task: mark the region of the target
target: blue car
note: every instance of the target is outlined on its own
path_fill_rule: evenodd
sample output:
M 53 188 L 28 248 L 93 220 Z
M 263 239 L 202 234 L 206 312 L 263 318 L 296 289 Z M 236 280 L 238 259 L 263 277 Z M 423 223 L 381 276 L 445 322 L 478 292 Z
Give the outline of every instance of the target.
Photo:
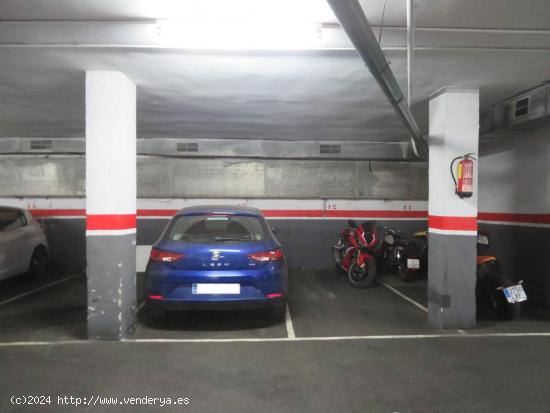
M 224 310 L 269 308 L 275 317 L 283 318 L 286 310 L 288 274 L 287 263 L 280 244 L 260 211 L 254 208 L 241 206 L 196 206 L 182 209 L 173 217 L 160 238 L 153 246 L 146 270 L 146 295 L 148 313 L 152 318 L 161 319 L 167 310 Z

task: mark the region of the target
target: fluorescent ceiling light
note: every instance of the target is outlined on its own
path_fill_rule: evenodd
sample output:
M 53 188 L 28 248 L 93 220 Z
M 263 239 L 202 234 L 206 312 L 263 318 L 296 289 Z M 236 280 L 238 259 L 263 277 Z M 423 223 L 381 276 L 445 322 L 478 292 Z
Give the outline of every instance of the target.
M 264 0 L 208 1 L 197 1 L 187 1 L 161 2 L 155 14 L 152 9 L 148 17 L 159 17 L 157 27 L 158 41 L 163 44 L 178 47 L 196 49 L 227 49 L 231 50 L 250 49 L 268 50 L 285 49 L 309 49 L 319 47 L 322 33 L 321 23 L 337 21 L 325 0 L 282 0 L 268 1 Z M 172 10 L 171 16 L 166 15 Z
M 301 20 L 307 20 L 316 22 L 329 21 L 336 21 L 335 17 L 326 0 L 143 0 L 137 3 L 143 18 L 170 19 L 212 19 L 216 20 L 225 19 L 231 20 L 236 19 L 274 19 L 278 20 L 287 18 Z

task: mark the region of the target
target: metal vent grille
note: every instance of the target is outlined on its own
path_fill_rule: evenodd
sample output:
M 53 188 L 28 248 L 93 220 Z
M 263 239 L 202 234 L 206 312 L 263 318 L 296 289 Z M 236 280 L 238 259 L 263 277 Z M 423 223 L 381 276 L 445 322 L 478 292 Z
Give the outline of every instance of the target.
M 198 143 L 189 142 L 187 143 L 177 143 L 177 152 L 198 152 Z
M 518 117 L 523 116 L 528 114 L 529 110 L 529 97 L 525 97 L 515 102 L 515 108 L 514 117 Z
M 341 145 L 337 144 L 321 144 L 320 147 L 320 154 L 337 154 L 341 153 Z
M 52 150 L 52 140 L 37 139 L 35 140 L 31 140 L 30 145 L 30 149 L 33 150 Z

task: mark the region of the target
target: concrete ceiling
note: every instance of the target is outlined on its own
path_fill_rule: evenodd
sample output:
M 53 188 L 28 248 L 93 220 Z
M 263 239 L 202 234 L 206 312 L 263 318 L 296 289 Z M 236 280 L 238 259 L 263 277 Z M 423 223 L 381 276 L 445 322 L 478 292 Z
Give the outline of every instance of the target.
M 0 0 L 0 136 L 84 136 L 84 70 L 115 70 L 123 72 L 138 85 L 138 136 L 146 137 L 233 138 L 303 140 L 359 140 L 382 141 L 407 140 L 406 131 L 340 28 L 325 28 L 315 50 L 252 50 L 242 51 L 199 50 L 167 43 L 155 19 L 189 19 L 202 16 L 204 4 L 216 2 L 182 1 L 134 0 L 103 1 L 53 0 Z M 427 94 L 445 85 L 480 87 L 482 107 L 550 78 L 550 2 L 530 0 L 519 2 L 512 0 L 416 0 L 417 42 L 413 109 L 423 130 L 427 130 Z M 397 78 L 405 90 L 405 0 L 388 0 L 382 42 Z M 335 18 L 322 0 L 310 0 L 296 14 L 303 18 L 312 14 L 318 22 L 332 22 Z M 241 1 L 230 2 L 236 17 L 253 4 L 261 4 L 260 15 L 281 2 Z M 372 25 L 380 24 L 383 0 L 370 0 L 362 3 Z M 288 8 L 279 16 L 281 31 L 285 27 Z

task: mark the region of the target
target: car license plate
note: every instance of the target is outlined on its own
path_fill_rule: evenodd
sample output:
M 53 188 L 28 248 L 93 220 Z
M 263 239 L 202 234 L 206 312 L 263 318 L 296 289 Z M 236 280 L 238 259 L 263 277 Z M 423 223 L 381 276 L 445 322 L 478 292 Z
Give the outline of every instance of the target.
M 527 299 L 526 293 L 525 293 L 523 288 L 522 285 L 514 285 L 503 290 L 504 293 L 508 302 L 511 303 L 526 301 Z
M 420 267 L 420 260 L 418 259 L 407 259 L 407 267 L 410 269 L 419 269 Z
M 240 284 L 234 283 L 192 283 L 192 294 L 231 294 L 236 295 L 240 294 Z

